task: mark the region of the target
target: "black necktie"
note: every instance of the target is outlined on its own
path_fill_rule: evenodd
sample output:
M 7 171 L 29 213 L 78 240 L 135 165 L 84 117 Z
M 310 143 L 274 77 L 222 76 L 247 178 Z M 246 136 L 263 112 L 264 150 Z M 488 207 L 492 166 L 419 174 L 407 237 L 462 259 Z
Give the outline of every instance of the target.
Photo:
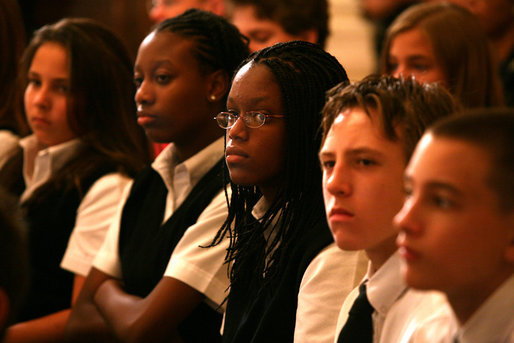
M 359 293 L 350 310 L 348 318 L 340 333 L 337 343 L 372 343 L 373 333 L 372 314 L 374 310 L 369 301 L 366 294 L 366 285 L 362 284 L 359 288 Z

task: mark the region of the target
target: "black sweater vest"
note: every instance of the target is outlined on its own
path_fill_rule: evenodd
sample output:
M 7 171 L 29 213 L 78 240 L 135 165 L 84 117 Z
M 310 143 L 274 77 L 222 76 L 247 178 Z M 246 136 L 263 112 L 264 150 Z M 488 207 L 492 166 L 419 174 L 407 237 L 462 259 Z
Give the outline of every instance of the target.
M 60 263 L 66 250 L 69 238 L 75 225 L 78 208 L 84 196 L 95 182 L 103 176 L 116 170 L 114 164 L 107 162 L 71 186 L 60 183 L 47 184 L 46 190 L 42 195 L 36 190 L 33 196 L 21 205 L 28 228 L 28 239 L 30 270 L 30 282 L 28 294 L 18 317 L 16 321 L 24 321 L 36 318 L 71 307 L 71 302 L 74 274 L 61 268 Z M 8 162 L 15 178 L 11 178 L 8 182 L 1 181 L 2 185 L 13 194 L 20 196 L 25 188 L 22 172 L 23 154 L 21 148 L 16 155 Z
M 167 192 L 166 186 L 158 173 L 151 168 L 147 168 L 136 178 L 122 213 L 119 243 L 119 252 L 125 291 L 141 297 L 147 296 L 162 278 L 173 251 L 187 229 L 196 222 L 198 218 L 212 200 L 223 188 L 222 169 L 225 161 L 221 160 L 198 182 L 184 201 L 168 220 L 163 225 L 162 220 L 164 214 Z M 179 325 L 179 332 L 184 342 L 216 342 L 220 341 L 219 331 L 221 323 L 221 315 L 203 302 Z
M 224 326 L 223 342 L 253 343 L 260 342 L 293 342 L 299 288 L 306 269 L 321 250 L 334 241 L 332 237 L 325 219 L 321 218 L 315 223 L 304 223 L 308 228 L 303 234 L 296 237 L 287 255 L 287 261 L 281 264 L 280 270 L 276 272 L 274 280 L 264 285 L 262 274 L 254 272 L 252 279 L 236 284 L 232 284 L 228 300 Z

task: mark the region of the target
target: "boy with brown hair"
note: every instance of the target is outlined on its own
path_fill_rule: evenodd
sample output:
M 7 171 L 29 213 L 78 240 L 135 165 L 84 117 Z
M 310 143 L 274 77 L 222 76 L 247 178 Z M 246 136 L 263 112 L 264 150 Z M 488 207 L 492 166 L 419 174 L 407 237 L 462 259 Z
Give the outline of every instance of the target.
M 469 343 L 473 342 L 506 343 L 514 342 L 514 126 L 514 110 L 484 109 L 439 122 L 426 133 L 418 145 L 405 173 L 405 189 L 407 196 L 403 209 L 395 216 L 395 222 L 400 229 L 398 240 L 400 254 L 403 260 L 403 276 L 410 287 L 421 289 L 435 289 L 443 292 L 451 309 L 445 314 L 443 309 L 434 315 L 416 335 L 416 342 L 450 342 Z
M 435 84 L 420 85 L 413 79 L 398 79 L 391 77 L 370 76 L 355 84 L 336 87 L 328 93 L 328 101 L 324 109 L 323 144 L 319 155 L 323 171 L 324 198 L 328 222 L 336 243 L 342 250 L 364 250 L 369 259 L 368 272 L 359 288 L 352 291 L 343 304 L 336 335 L 336 342 L 398 342 L 400 337 L 405 335 L 415 310 L 423 304 L 432 302 L 432 297 L 407 292 L 407 287 L 400 277 L 400 258 L 396 251 L 396 232 L 392 220 L 403 204 L 403 173 L 416 144 L 427 126 L 436 120 L 455 111 L 454 101 L 447 91 Z M 358 310 L 358 304 L 363 304 L 365 309 Z

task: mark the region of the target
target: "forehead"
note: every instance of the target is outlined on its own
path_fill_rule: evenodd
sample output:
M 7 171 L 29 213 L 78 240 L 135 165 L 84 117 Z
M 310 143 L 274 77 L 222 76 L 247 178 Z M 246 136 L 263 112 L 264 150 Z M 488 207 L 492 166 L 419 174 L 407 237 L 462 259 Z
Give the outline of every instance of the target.
M 392 148 L 396 151 L 397 149 L 403 150 L 403 143 L 400 135 L 398 140 L 392 141 L 387 138 L 380 121 L 376 110 L 368 109 L 369 114 L 359 107 L 351 107 L 344 110 L 336 116 L 332 125 L 327 135 L 324 148 L 335 150 L 339 150 L 352 149 L 358 147 L 364 147 L 376 149 L 382 151 L 386 151 Z
M 276 22 L 268 18 L 262 18 L 258 16 L 254 6 L 250 5 L 238 5 L 233 8 L 232 13 L 232 21 L 239 29 L 243 34 L 248 34 L 253 31 L 260 30 L 277 31 L 284 32 L 283 28 Z
M 43 69 L 46 71 L 50 71 L 62 73 L 67 73 L 68 63 L 68 54 L 65 48 L 61 44 L 53 42 L 45 42 L 37 48 L 31 62 L 30 69 Z
M 187 39 L 177 34 L 165 31 L 153 32 L 146 37 L 140 45 L 136 59 L 136 65 L 143 63 L 141 62 L 156 60 L 175 60 L 180 61 L 179 66 L 184 63 L 188 65 L 189 68 L 193 62 L 196 62 L 193 52 L 195 45 L 194 39 Z
M 430 40 L 426 33 L 418 28 L 413 28 L 399 33 L 395 35 L 391 42 L 390 53 L 393 54 L 406 54 L 412 51 L 418 51 L 430 54 L 431 55 L 433 54 L 432 49 L 432 45 Z
M 250 105 L 265 101 L 268 102 L 273 102 L 281 107 L 282 101 L 282 97 L 280 88 L 275 77 L 268 67 L 261 64 L 256 64 L 253 62 L 249 62 L 238 71 L 235 76 L 229 94 L 228 103 L 246 103 Z
M 436 179 L 456 185 L 463 189 L 476 189 L 478 185 L 485 185 L 488 174 L 492 164 L 492 160 L 485 150 L 473 144 L 460 140 L 442 137 L 435 137 L 431 134 L 425 134 L 417 146 L 412 158 L 406 171 L 407 175 L 422 182 Z

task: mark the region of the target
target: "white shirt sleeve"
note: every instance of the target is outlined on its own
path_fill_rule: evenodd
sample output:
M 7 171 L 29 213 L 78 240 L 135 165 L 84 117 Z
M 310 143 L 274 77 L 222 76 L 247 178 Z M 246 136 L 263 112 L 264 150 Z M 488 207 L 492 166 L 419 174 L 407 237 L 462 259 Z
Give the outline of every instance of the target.
M 202 213 L 199 217 L 196 223 L 188 228 L 174 250 L 167 267 L 164 276 L 177 279 L 187 284 L 205 295 L 215 307 L 219 306 L 224 300 L 226 296 L 226 292 L 229 285 L 227 266 L 224 262 L 228 246 L 228 239 L 224 239 L 221 243 L 213 247 L 205 248 L 203 247 L 210 245 L 216 234 L 226 219 L 228 213 L 224 190 L 221 191 L 211 202 Z
M 67 248 L 61 263 L 61 267 L 76 274 L 86 276 L 99 249 L 104 241 L 105 235 L 113 219 L 118 207 L 123 191 L 131 179 L 119 173 L 110 173 L 100 178 L 94 183 L 86 194 L 78 207 L 75 225 L 69 240 Z
M 296 322 L 294 338 L 295 343 L 311 342 L 324 343 L 333 343 L 338 316 L 344 300 L 353 288 L 356 280 L 360 280 L 364 275 L 364 269 L 358 263 L 368 263 L 359 259 L 359 251 L 342 251 L 333 243 L 316 256 L 307 268 L 302 280 L 298 296 L 298 306 L 296 316 Z
M 131 180 L 126 186 L 122 194 L 112 221 L 108 229 L 103 242 L 96 256 L 93 261 L 93 266 L 103 272 L 116 278 L 121 278 L 121 265 L 118 253 L 118 239 L 119 235 L 121 218 L 124 206 L 130 193 L 131 187 L 133 182 Z
M 0 130 L 0 167 L 10 158 L 13 151 L 18 147 L 18 143 L 19 139 L 18 136 L 7 130 Z

